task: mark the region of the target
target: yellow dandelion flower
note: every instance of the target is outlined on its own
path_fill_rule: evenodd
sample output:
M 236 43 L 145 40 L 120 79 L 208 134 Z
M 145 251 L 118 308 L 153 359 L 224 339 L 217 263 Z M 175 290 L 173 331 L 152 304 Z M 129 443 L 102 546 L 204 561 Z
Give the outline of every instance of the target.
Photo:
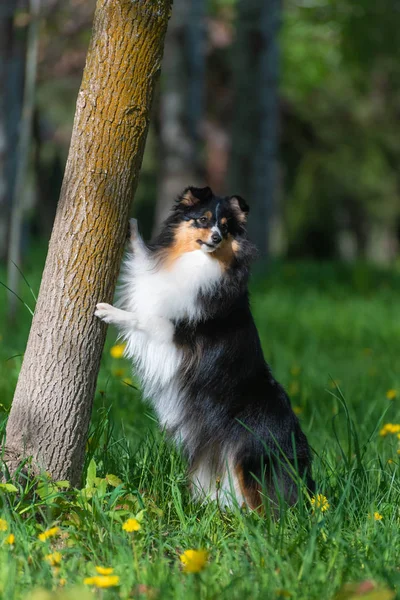
M 113 346 L 112 346 L 110 350 L 110 355 L 114 358 L 119 359 L 123 357 L 124 352 L 125 348 L 125 344 L 117 344 Z
M 53 537 L 59 534 L 61 532 L 60 531 L 59 527 L 53 527 L 51 528 L 46 530 L 38 535 L 38 539 L 41 541 L 45 541 L 49 538 Z
M 8 527 L 8 525 L 7 521 L 1 518 L 0 519 L 0 531 L 4 532 L 7 531 Z
M 15 541 L 15 535 L 11 533 L 5 538 L 5 543 L 10 545 L 14 545 Z
M 183 571 L 187 573 L 197 573 L 201 571 L 205 568 L 208 558 L 208 552 L 205 550 L 198 550 L 190 549 L 185 551 L 181 556 L 180 554 L 180 560 L 183 565 Z
M 297 365 L 293 365 L 290 370 L 291 375 L 294 377 L 298 376 L 301 372 L 301 367 Z
M 60 587 L 64 587 L 66 585 L 67 581 L 65 578 L 60 578 L 58 582 Z
M 95 569 L 98 574 L 103 575 L 110 575 L 113 573 L 114 569 L 110 567 L 108 567 L 96 566 Z
M 397 396 L 397 391 L 394 389 L 389 389 L 386 393 L 386 398 L 390 400 L 392 400 L 396 398 Z
M 380 431 L 379 434 L 383 437 L 384 437 L 389 434 L 396 434 L 400 433 L 400 424 L 386 423 Z
M 123 524 L 122 529 L 128 532 L 131 532 L 138 531 L 142 528 L 138 520 L 134 518 L 130 518 Z
M 397 452 L 398 455 L 400 455 L 400 449 L 398 449 Z
M 300 406 L 293 406 L 293 412 L 297 415 L 299 415 L 303 413 L 303 408 Z
M 61 563 L 62 557 L 61 553 L 57 551 L 53 552 L 53 553 L 46 555 L 44 559 L 52 566 L 55 567 L 59 565 Z
M 298 394 L 300 389 L 299 382 L 297 381 L 292 381 L 289 386 L 289 394 L 292 396 L 294 396 Z
M 324 495 L 320 494 L 319 494 L 311 499 L 311 504 L 313 508 L 313 509 L 318 511 L 323 512 L 327 511 L 330 507 L 329 503 L 327 499 Z
M 86 585 L 93 586 L 99 588 L 106 588 L 119 586 L 120 580 L 119 576 L 113 575 L 98 575 L 91 577 L 85 578 L 83 582 Z
M 377 521 L 381 521 L 383 518 L 383 516 L 378 512 L 374 512 L 374 516 L 373 514 L 375 520 Z

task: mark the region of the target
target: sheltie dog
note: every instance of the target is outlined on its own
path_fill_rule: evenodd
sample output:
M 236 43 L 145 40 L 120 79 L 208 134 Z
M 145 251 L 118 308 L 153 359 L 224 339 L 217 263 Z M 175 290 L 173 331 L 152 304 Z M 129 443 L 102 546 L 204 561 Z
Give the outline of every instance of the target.
M 246 234 L 246 220 L 250 208 L 240 196 L 218 197 L 208 188 L 187 187 L 179 198 L 154 242 L 146 245 L 138 233 L 135 219 L 131 221 L 130 251 L 125 260 L 121 280 L 118 308 L 104 303 L 98 304 L 95 315 L 107 323 L 115 325 L 126 342 L 125 354 L 134 361 L 136 372 L 142 383 L 144 396 L 153 404 L 162 426 L 183 449 L 188 459 L 192 497 L 218 500 L 221 505 L 244 504 L 253 509 L 260 508 L 266 496 L 276 505 L 282 498 L 291 505 L 297 500 L 299 484 L 313 490 L 310 449 L 284 389 L 274 378 L 264 358 L 258 334 L 249 306 L 248 281 L 250 264 L 256 253 Z

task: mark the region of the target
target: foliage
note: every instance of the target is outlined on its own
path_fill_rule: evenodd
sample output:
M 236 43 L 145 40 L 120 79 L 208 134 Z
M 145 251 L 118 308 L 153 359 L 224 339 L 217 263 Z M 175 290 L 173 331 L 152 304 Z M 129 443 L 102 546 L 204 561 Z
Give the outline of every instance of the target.
M 314 468 L 319 494 L 312 504 L 307 497 L 273 521 L 240 509 L 221 512 L 215 504 L 202 506 L 189 501 L 184 460 L 159 432 L 150 409 L 143 405 L 131 377 L 129 363 L 109 354 L 116 335 L 111 331 L 103 357 L 82 489 L 72 491 L 66 482 L 52 482 L 45 474 L 35 481 L 14 481 L 15 487 L 0 490 L 2 525 L 0 533 L 0 598 L 45 600 L 94 597 L 117 598 L 229 598 L 297 598 L 301 599 L 360 598 L 392 599 L 399 587 L 398 552 L 400 545 L 400 502 L 398 439 L 400 379 L 398 296 L 400 289 L 399 275 L 392 271 L 370 269 L 362 263 L 353 267 L 293 263 L 273 265 L 268 273 L 260 272 L 253 283 L 253 305 L 267 357 L 278 379 L 286 386 L 315 452 Z M 0 383 L 3 402 L 3 427 L 21 359 L 6 359 L 23 352 L 30 314 L 21 306 L 20 320 L 13 332 L 1 320 Z M 26 277 L 37 290 L 38 268 L 27 268 Z M 191 558 L 194 572 L 185 572 L 181 557 Z M 0 291 L 0 307 L 6 291 Z
M 400 13 L 396 1 L 352 3 L 342 0 L 318 0 L 307 2 L 288 0 L 283 16 L 282 40 L 282 89 L 291 117 L 284 120 L 283 137 L 283 159 L 286 166 L 287 200 L 285 214 L 288 229 L 289 249 L 292 253 L 331 256 L 338 252 L 338 233 L 345 231 L 352 234 L 358 255 L 372 254 L 376 259 L 380 252 L 373 246 L 373 235 L 378 230 L 395 240 L 400 216 L 399 179 L 396 166 L 400 157 L 396 129 L 398 100 L 400 93 L 400 73 L 394 31 L 400 24 Z

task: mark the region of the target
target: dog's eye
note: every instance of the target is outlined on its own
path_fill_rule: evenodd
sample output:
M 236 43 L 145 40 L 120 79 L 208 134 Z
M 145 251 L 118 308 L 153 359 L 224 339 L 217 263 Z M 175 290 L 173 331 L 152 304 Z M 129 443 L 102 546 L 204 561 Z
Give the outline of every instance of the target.
M 197 220 L 200 224 L 205 225 L 208 221 L 207 217 L 203 217 L 205 216 L 198 218 Z

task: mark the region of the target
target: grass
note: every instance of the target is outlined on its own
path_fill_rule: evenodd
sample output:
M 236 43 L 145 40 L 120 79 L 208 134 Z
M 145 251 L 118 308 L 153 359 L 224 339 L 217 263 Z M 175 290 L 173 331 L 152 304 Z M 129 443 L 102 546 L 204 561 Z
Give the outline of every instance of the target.
M 319 599 L 363 597 L 356 586 L 375 587 L 374 600 L 400 597 L 400 516 L 399 441 L 396 434 L 378 435 L 384 423 L 400 423 L 400 320 L 398 315 L 400 279 L 395 271 L 377 270 L 365 265 L 345 265 L 293 263 L 273 265 L 268 273 L 258 272 L 252 286 L 252 301 L 265 352 L 277 378 L 286 386 L 314 451 L 314 473 L 319 492 L 329 500 L 329 510 L 313 512 L 307 497 L 274 520 L 238 510 L 221 512 L 215 504 L 201 506 L 191 502 L 187 490 L 184 460 L 159 432 L 152 411 L 140 401 L 140 392 L 122 380 L 132 377 L 128 363 L 109 354 L 116 332 L 110 331 L 101 366 L 82 489 L 72 491 L 45 478 L 17 486 L 17 491 L 0 490 L 4 531 L 0 531 L 0 598 L 37 600 L 101 598 L 220 599 L 282 598 Z M 22 306 L 15 326 L 9 327 L 4 316 L 5 292 L 0 289 L 0 388 L 3 431 L 29 329 L 30 313 Z M 201 574 L 184 573 L 179 557 L 186 549 L 207 549 L 210 559 Z M 95 566 L 113 567 L 120 587 L 93 590 L 82 581 L 95 574 Z M 36 251 L 23 272 L 35 291 L 38 287 L 43 253 Z M 142 528 L 129 534 L 121 527 L 128 518 L 137 518 Z M 37 535 L 51 527 L 58 527 L 57 534 L 42 542 Z M 21 292 L 28 304 L 32 299 L 27 288 Z M 10 532 L 16 537 L 13 545 L 6 543 Z

